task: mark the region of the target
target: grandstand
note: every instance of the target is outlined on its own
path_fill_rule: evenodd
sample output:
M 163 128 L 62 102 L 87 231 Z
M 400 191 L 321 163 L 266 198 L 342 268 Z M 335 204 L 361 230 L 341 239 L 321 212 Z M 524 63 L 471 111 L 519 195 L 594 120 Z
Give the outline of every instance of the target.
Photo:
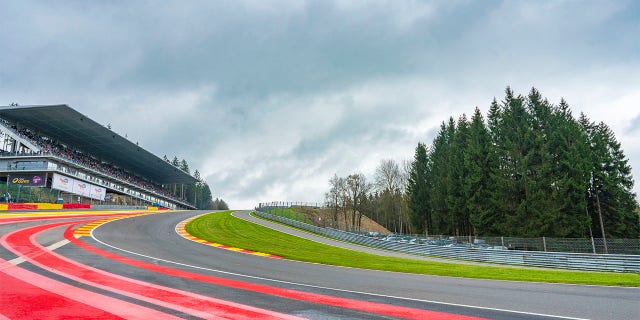
M 194 205 L 186 201 L 184 194 L 185 184 L 194 184 L 196 179 L 141 147 L 66 105 L 39 105 L 35 106 L 0 106 L 0 202 L 26 202 L 79 203 L 108 206 L 158 206 L 174 209 L 195 209 Z

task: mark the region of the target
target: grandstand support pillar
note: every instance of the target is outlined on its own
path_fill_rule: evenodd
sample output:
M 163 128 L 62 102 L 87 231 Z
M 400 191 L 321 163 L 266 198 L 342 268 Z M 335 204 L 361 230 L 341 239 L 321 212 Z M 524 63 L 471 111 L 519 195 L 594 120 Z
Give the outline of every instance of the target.
M 6 202 L 10 202 L 11 199 L 10 198 L 9 187 L 10 175 L 11 174 L 7 173 L 7 177 L 6 190 L 5 198 Z

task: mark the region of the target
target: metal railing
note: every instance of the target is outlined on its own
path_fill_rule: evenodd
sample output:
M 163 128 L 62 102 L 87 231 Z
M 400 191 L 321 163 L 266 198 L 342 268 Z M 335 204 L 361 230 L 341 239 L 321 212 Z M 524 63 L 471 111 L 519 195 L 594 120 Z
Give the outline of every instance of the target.
M 550 252 L 482 248 L 469 246 L 465 247 L 459 246 L 444 246 L 428 244 L 415 244 L 392 241 L 387 241 L 374 237 L 368 237 L 361 234 L 342 231 L 331 228 L 314 226 L 303 222 L 263 212 L 268 208 L 263 207 L 255 211 L 258 216 L 338 240 L 388 250 L 427 256 L 480 262 L 534 267 L 555 268 L 576 270 L 599 271 L 628 272 L 640 273 L 640 255 Z

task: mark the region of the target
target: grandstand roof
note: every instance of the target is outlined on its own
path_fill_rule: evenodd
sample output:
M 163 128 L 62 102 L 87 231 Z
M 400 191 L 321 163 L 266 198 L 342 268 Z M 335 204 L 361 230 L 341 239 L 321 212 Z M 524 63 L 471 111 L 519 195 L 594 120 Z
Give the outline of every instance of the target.
M 10 122 L 33 130 L 67 145 L 87 153 L 97 158 L 162 184 L 177 183 L 194 183 L 196 179 L 170 164 L 141 147 L 66 105 L 47 105 L 45 106 L 10 106 L 0 107 L 0 117 Z

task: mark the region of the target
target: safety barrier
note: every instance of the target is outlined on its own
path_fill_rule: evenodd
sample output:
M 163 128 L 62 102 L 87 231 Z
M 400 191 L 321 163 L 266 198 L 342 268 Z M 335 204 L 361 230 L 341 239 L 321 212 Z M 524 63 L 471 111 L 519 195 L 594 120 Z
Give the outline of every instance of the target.
M 32 204 L 37 206 L 35 207 L 39 210 L 59 210 L 64 208 L 64 205 L 62 204 L 41 203 L 32 203 Z
M 109 210 L 149 210 L 155 211 L 162 210 L 168 210 L 167 208 L 154 206 L 124 206 L 102 205 L 96 205 L 76 203 L 53 204 L 51 203 L 0 203 L 0 211 L 7 210 L 50 210 L 73 209 L 86 209 Z
M 568 253 L 510 250 L 498 250 L 470 247 L 447 247 L 425 244 L 413 244 L 388 241 L 325 227 L 321 227 L 255 210 L 256 214 L 261 217 L 279 222 L 334 239 L 376 248 L 413 254 L 435 257 L 490 263 L 536 267 L 567 269 L 576 270 L 626 272 L 640 273 L 640 255 L 606 254 Z
M 91 205 L 90 204 L 72 203 L 66 203 L 64 204 L 63 205 L 63 209 L 91 209 Z

